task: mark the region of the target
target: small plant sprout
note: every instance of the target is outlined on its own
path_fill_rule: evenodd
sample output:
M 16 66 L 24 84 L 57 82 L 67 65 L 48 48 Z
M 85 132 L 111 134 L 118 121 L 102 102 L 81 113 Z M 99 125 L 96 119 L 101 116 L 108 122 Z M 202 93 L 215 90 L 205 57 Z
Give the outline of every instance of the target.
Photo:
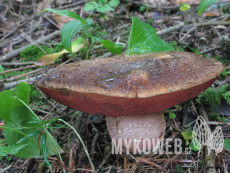
M 185 12 L 186 11 L 190 9 L 191 7 L 189 4 L 185 3 L 181 5 L 180 10 L 181 11 Z

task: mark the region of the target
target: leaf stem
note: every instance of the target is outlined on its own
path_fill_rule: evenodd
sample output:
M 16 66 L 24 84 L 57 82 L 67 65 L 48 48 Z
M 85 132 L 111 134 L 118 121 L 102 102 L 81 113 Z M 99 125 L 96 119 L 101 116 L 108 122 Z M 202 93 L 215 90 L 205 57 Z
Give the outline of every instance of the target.
M 95 172 L 95 169 L 93 164 L 90 158 L 89 154 L 85 145 L 82 139 L 78 133 L 73 127 L 74 126 L 72 126 L 68 123 L 65 121 L 61 119 L 57 119 L 60 121 L 61 121 L 70 127 L 75 133 L 79 139 L 82 144 L 82 145 L 89 160 L 92 170 L 92 172 Z

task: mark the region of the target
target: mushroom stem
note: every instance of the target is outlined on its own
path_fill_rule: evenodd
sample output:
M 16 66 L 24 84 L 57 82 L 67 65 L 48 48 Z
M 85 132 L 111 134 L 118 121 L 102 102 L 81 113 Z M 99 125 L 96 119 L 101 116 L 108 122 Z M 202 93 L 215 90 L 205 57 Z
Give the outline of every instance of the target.
M 166 125 L 164 116 L 162 112 L 158 112 L 160 113 L 155 113 L 144 115 L 133 116 L 111 117 L 107 116 L 106 118 L 106 122 L 109 133 L 113 143 L 117 149 L 117 150 L 121 152 L 122 148 L 123 147 L 126 151 L 124 152 L 131 152 L 135 154 L 135 153 L 140 152 L 152 151 L 157 148 L 160 144 L 160 142 L 164 136 L 165 132 Z

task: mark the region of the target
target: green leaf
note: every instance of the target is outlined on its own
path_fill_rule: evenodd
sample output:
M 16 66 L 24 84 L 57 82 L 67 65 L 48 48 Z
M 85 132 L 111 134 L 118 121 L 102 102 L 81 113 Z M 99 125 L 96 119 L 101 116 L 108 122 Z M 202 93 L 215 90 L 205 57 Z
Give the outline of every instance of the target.
M 175 113 L 169 113 L 169 117 L 172 119 L 174 119 L 176 117 Z
M 31 90 L 30 86 L 25 82 L 19 82 L 21 83 L 17 84 L 15 91 L 16 94 L 18 98 L 22 100 L 22 101 L 28 105 L 29 105 L 30 92 Z
M 100 42 L 107 50 L 116 55 L 118 55 L 122 53 L 122 51 L 123 47 L 120 45 L 112 42 L 108 40 L 104 40 L 98 37 L 95 37 L 89 33 L 86 33 L 87 36 L 91 38 L 93 43 L 98 42 Z
M 202 147 L 202 146 L 199 141 L 195 138 L 194 137 L 191 141 L 191 142 L 189 146 L 189 148 L 190 148 L 194 151 L 199 151 Z
M 0 146 L 0 156 L 7 156 L 8 154 L 15 155 L 19 152 L 18 151 L 27 146 L 29 144 L 17 144 L 19 145 L 5 146 Z
M 98 0 L 99 3 L 103 4 L 107 2 L 107 0 Z
M 132 22 L 131 32 L 130 35 L 127 48 L 126 55 L 139 54 L 144 54 L 150 52 L 156 52 L 173 51 L 175 50 L 173 46 L 162 40 L 159 35 L 156 34 L 156 29 L 152 27 L 152 26 L 141 21 L 136 17 L 134 15 Z
M 42 135 L 43 144 L 42 149 L 43 147 L 43 152 L 44 158 L 46 162 L 49 166 L 53 166 L 49 163 L 47 156 L 47 152 L 46 148 L 48 147 L 46 147 L 47 141 L 47 135 L 45 134 Z
M 62 44 L 65 48 L 65 49 L 71 53 L 72 53 L 71 48 L 71 41 L 74 36 L 78 31 L 82 29 L 82 25 L 80 21 L 78 20 L 73 20 L 75 21 L 71 21 L 64 25 L 61 31 L 61 38 Z M 92 22 L 92 20 L 90 19 L 86 19 L 86 22 L 89 24 L 93 23 Z
M 196 133 L 193 131 L 186 131 L 181 133 L 184 138 L 186 141 L 186 145 L 190 144 L 189 143 L 188 140 L 193 139 L 194 136 L 195 138 Z
M 37 130 L 37 131 L 32 133 L 28 135 L 30 137 L 37 136 L 35 135 L 41 134 L 41 130 Z M 19 140 L 16 144 L 18 144 L 24 142 L 25 140 L 29 140 L 27 136 L 26 135 L 25 137 Z
M 107 4 L 98 4 L 96 7 L 96 11 L 101 13 L 105 13 L 109 11 L 114 11 L 114 9 Z
M 199 16 L 211 5 L 219 1 L 220 0 L 201 0 L 200 5 L 199 3 L 198 14 Z
M 11 119 L 10 117 L 10 113 L 13 108 L 20 105 L 23 105 L 23 103 L 21 102 L 13 96 L 8 96 L 10 97 L 7 97 L 3 99 L 0 100 L 0 119 L 2 119 L 5 123 L 9 123 L 13 121 Z
M 3 69 L 2 65 L 0 65 L 0 72 L 4 71 L 4 67 Z
M 86 3 L 84 7 L 84 11 L 92 11 L 97 8 L 95 7 L 98 6 L 98 3 L 94 1 L 92 2 Z
M 225 139 L 224 142 L 224 147 L 226 150 L 230 150 L 230 139 Z
M 10 117 L 12 121 L 13 124 L 18 127 L 22 127 L 21 126 L 23 123 L 23 127 L 32 126 L 30 125 L 36 126 L 41 125 L 40 122 L 31 124 L 26 124 L 29 122 L 33 120 L 34 122 L 33 116 L 34 118 L 34 114 L 28 109 L 23 105 L 19 105 L 21 106 L 17 106 L 12 109 L 10 113 Z
M 10 129 L 7 129 L 7 127 L 18 130 L 25 134 L 29 135 L 38 131 L 39 128 L 41 131 L 45 131 L 44 130 L 43 126 L 41 129 L 39 120 L 37 124 L 35 123 L 30 123 L 30 121 L 34 121 L 34 116 L 32 112 L 28 110 L 25 106 L 16 106 L 11 112 L 12 123 L 6 123 L 4 127 L 4 134 L 7 141 L 9 145 L 14 145 L 19 141 L 25 137 L 25 136 L 20 133 Z M 20 143 L 22 144 L 26 144 L 28 145 L 24 148 L 20 149 L 15 156 L 17 157 L 26 158 L 30 158 L 34 157 L 37 158 L 41 157 L 40 152 L 40 151 L 34 143 L 27 139 Z M 46 147 L 46 152 L 48 156 L 53 155 L 58 153 L 52 141 L 55 141 L 55 145 L 57 146 L 59 151 L 63 151 L 61 149 L 53 138 L 48 137 L 51 135 L 48 135 L 46 143 L 47 149 Z M 39 138 L 40 134 L 31 137 L 35 143 L 38 143 L 38 139 L 39 139 L 39 143 L 41 147 L 43 144 L 42 138 Z M 37 127 L 39 126 L 40 128 Z
M 80 20 L 82 24 L 86 24 L 88 23 L 77 14 L 69 10 L 58 10 L 47 8 L 49 9 L 46 9 L 40 12 L 41 13 L 45 11 L 50 11 L 62 16 L 66 16 Z
M 118 0 L 111 0 L 109 3 L 110 6 L 113 7 L 117 7 L 120 3 L 120 1 Z
M 5 90 L 1 92 L 0 93 L 0 103 L 2 99 L 12 96 L 16 95 L 15 94 L 13 91 L 9 90 Z
M 140 6 L 140 9 L 138 9 L 142 12 L 147 8 L 144 6 Z
M 100 41 L 99 41 L 108 51 L 116 55 L 118 55 L 122 53 L 122 49 L 123 47 L 122 46 L 112 42 L 109 40 L 102 40 Z
M 186 11 L 190 9 L 191 7 L 189 4 L 185 3 L 183 3 L 180 8 L 180 11 Z

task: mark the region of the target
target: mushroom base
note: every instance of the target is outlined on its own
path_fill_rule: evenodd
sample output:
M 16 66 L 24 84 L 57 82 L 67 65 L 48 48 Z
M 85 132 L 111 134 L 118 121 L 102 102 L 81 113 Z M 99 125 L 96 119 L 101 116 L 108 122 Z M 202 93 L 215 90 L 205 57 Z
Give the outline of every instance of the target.
M 107 128 L 108 130 L 113 143 L 113 145 L 112 149 L 117 148 L 118 151 L 122 152 L 122 151 L 127 153 L 130 152 L 135 154 L 138 153 L 148 153 L 152 151 L 157 148 L 160 144 L 160 141 L 164 138 L 166 125 L 165 120 L 163 113 L 155 113 L 146 115 L 134 116 L 112 117 L 107 116 L 106 119 Z

